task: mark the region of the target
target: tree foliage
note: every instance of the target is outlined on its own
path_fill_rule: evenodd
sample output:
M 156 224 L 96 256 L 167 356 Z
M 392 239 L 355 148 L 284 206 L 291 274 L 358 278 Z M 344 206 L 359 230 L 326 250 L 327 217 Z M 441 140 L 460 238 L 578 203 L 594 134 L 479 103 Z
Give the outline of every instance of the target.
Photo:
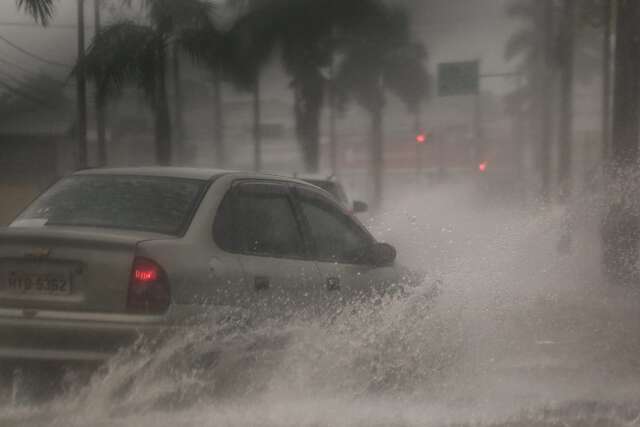
M 345 59 L 338 72 L 338 88 L 344 97 L 343 102 L 351 97 L 369 112 L 385 106 L 385 94 L 387 90 L 396 95 L 405 103 L 411 112 L 416 112 L 420 103 L 428 96 L 428 73 L 425 66 L 426 50 L 422 44 L 413 40 L 410 32 L 409 19 L 404 9 L 392 6 L 382 6 L 382 9 L 363 18 L 352 37 L 345 43 Z
M 16 0 L 16 4 L 19 10 L 24 10 L 30 15 L 39 23 L 45 26 L 47 26 L 55 11 L 55 4 L 54 0 Z
M 401 97 L 414 111 L 426 94 L 426 72 L 422 63 L 426 56 L 424 48 L 410 40 L 409 19 L 402 8 L 377 0 L 254 0 L 247 3 L 250 11 L 233 31 L 235 43 L 251 33 L 254 50 L 242 48 L 232 51 L 246 53 L 239 61 L 248 64 L 248 70 L 256 70 L 256 65 L 264 62 L 277 46 L 283 66 L 290 77 L 294 100 L 294 113 L 297 133 L 307 168 L 312 171 L 318 169 L 320 120 L 327 89 L 332 86 L 341 95 L 342 106 L 352 98 L 366 108 L 383 101 L 385 90 L 391 90 Z M 372 83 L 378 77 L 384 79 L 384 84 L 378 91 Z M 341 65 L 337 57 L 345 58 Z M 243 46 L 241 40 L 237 46 Z M 364 97 L 379 98 L 375 100 Z
M 0 95 L 0 116 L 6 118 L 12 115 L 30 111 L 41 108 L 55 108 L 57 109 L 69 107 L 72 103 L 66 96 L 64 90 L 65 83 L 57 80 L 46 74 L 40 73 L 28 77 L 22 80 L 20 84 L 5 92 Z
M 512 0 L 507 6 L 507 14 L 512 18 L 520 21 L 525 25 L 512 35 L 505 46 L 504 55 L 507 60 L 519 60 L 518 68 L 526 77 L 528 86 L 515 92 L 511 98 L 512 103 L 524 105 L 529 102 L 527 98 L 536 96 L 536 90 L 532 82 L 535 78 L 536 66 L 547 55 L 551 60 L 549 66 L 553 68 L 558 67 L 562 62 L 563 53 L 559 41 L 563 30 L 558 23 L 551 26 L 551 34 L 540 34 L 545 29 L 541 28 L 540 4 L 539 0 Z M 575 43 L 576 78 L 583 81 L 587 81 L 594 77 L 600 70 L 600 57 L 601 35 L 597 29 L 602 26 L 602 9 L 604 0 L 582 0 L 577 2 L 579 19 L 576 26 Z M 562 5 L 562 0 L 553 0 L 554 15 L 559 14 L 559 9 Z M 540 38 L 545 36 L 549 37 L 552 42 L 545 47 Z
M 133 83 L 143 90 L 153 105 L 158 94 L 158 74 L 162 72 L 168 44 L 176 44 L 195 61 L 220 74 L 238 88 L 249 91 L 255 91 L 262 68 L 278 52 L 283 65 L 290 77 L 294 98 L 294 113 L 298 137 L 307 167 L 313 171 L 318 165 L 320 119 L 327 88 L 340 82 L 344 102 L 353 99 L 366 108 L 376 104 L 384 104 L 384 92 L 390 90 L 406 102 L 410 110 L 415 111 L 427 92 L 427 80 L 424 66 L 425 48 L 411 39 L 408 15 L 399 7 L 391 6 L 381 0 L 242 0 L 226 2 L 224 8 L 203 0 L 141 0 L 149 22 L 121 21 L 107 26 L 94 40 L 87 55 L 87 69 L 89 76 L 97 81 L 100 94 L 118 95 L 126 83 Z M 338 55 L 345 58 L 341 66 L 335 66 Z M 372 82 L 381 78 L 383 83 L 378 89 Z M 359 79 L 349 73 L 360 73 L 363 78 Z M 328 77 L 327 69 L 334 73 Z
M 98 92 L 104 96 L 118 96 L 126 84 L 133 83 L 141 89 L 150 101 L 154 101 L 156 88 L 155 82 L 158 71 L 160 56 L 160 51 L 165 49 L 167 41 L 164 35 L 155 31 L 151 27 L 127 20 L 118 22 L 105 26 L 101 32 L 95 37 L 86 55 L 85 69 L 88 76 L 97 82 Z
M 142 4 L 147 14 L 147 23 L 124 19 L 107 25 L 94 38 L 86 54 L 84 65 L 88 77 L 96 82 L 99 98 L 118 96 L 126 84 L 132 83 L 142 90 L 149 102 L 154 114 L 157 162 L 161 164 L 169 164 L 171 156 L 171 130 L 166 79 L 167 71 L 167 61 L 170 46 L 182 42 L 185 34 L 195 28 L 200 31 L 208 27 L 214 7 L 211 3 L 205 0 L 144 0 Z

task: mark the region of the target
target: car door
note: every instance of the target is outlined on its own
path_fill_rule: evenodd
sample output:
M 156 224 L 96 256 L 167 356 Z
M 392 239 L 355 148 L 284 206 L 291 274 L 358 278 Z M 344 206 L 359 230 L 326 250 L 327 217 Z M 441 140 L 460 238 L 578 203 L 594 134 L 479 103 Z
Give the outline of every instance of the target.
M 240 263 L 244 274 L 243 293 L 249 297 L 245 303 L 254 313 L 271 317 L 287 317 L 295 313 L 301 313 L 311 307 L 321 290 L 321 278 L 316 264 L 309 257 L 309 251 L 303 237 L 300 223 L 295 213 L 289 187 L 283 182 L 264 180 L 243 180 L 235 183 L 224 198 L 219 209 L 218 215 L 225 211 L 230 212 L 222 224 L 217 219 L 214 228 L 214 237 L 218 246 L 224 250 L 235 254 Z
M 332 295 L 331 300 L 352 301 L 373 296 L 376 292 L 383 292 L 391 285 L 399 282 L 399 274 L 394 265 L 376 266 L 367 261 L 367 252 L 376 242 L 366 229 L 337 203 L 320 192 L 308 187 L 295 186 L 294 191 L 298 213 L 303 218 L 304 230 L 315 261 L 318 266 L 326 292 Z

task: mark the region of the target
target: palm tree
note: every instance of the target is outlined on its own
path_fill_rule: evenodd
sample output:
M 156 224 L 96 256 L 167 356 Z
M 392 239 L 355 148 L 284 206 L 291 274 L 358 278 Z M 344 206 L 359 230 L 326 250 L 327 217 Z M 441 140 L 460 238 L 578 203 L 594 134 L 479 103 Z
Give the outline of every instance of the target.
M 84 36 L 84 0 L 78 0 L 77 4 L 78 16 L 78 64 L 75 71 L 77 87 L 77 113 L 76 132 L 77 138 L 76 167 L 83 168 L 87 166 L 86 115 L 86 82 L 84 68 L 84 55 L 85 51 Z M 35 19 L 39 23 L 44 26 L 48 25 L 49 21 L 53 15 L 55 7 L 53 0 L 15 0 L 19 10 L 23 9 Z
M 552 128 L 553 82 L 555 75 L 557 56 L 555 50 L 555 44 L 558 37 L 556 33 L 554 0 L 517 0 L 509 4 L 507 14 L 528 24 L 512 36 L 507 43 L 505 50 L 505 57 L 508 61 L 517 57 L 522 58 L 519 68 L 525 76 L 526 84 L 510 97 L 515 111 L 531 110 L 537 118 L 536 126 L 539 143 L 537 161 L 542 179 L 540 194 L 542 201 L 549 202 L 551 190 L 552 162 Z
M 252 3 L 262 5 L 253 22 L 270 23 L 263 28 L 269 36 L 274 36 L 268 42 L 277 42 L 281 52 L 281 58 L 285 69 L 291 77 L 291 86 L 294 97 L 294 114 L 297 138 L 301 148 L 306 169 L 312 172 L 317 171 L 319 164 L 319 148 L 320 118 L 328 84 L 322 72 L 331 66 L 335 52 L 339 50 L 343 41 L 349 38 L 349 33 L 358 23 L 362 16 L 377 8 L 381 2 L 377 0 L 261 0 Z
M 107 157 L 106 134 L 106 104 L 105 99 L 102 98 L 99 93 L 96 93 L 95 102 L 96 122 L 97 144 L 97 162 L 98 166 L 102 167 L 106 166 L 108 160 Z M 95 32 L 98 33 L 101 31 L 101 16 L 102 0 L 94 0 L 94 20 Z
M 143 3 L 148 15 L 147 22 L 142 23 L 131 20 L 123 20 L 107 25 L 95 37 L 86 55 L 85 64 L 87 75 L 97 83 L 98 97 L 118 96 L 126 83 L 133 83 L 143 91 L 153 111 L 156 152 L 156 163 L 167 166 L 171 161 L 171 137 L 172 133 L 166 81 L 168 53 L 173 45 L 180 42 L 182 33 L 194 28 L 203 28 L 209 25 L 213 8 L 212 4 L 204 0 L 145 0 Z
M 228 48 L 226 52 L 220 52 L 217 47 L 213 47 L 214 54 L 212 65 L 238 88 L 252 91 L 254 99 L 255 168 L 260 168 L 260 91 L 259 78 L 261 69 L 271 56 L 276 46 L 280 49 L 282 62 L 291 79 L 291 85 L 294 95 L 294 114 L 297 136 L 307 171 L 317 171 L 319 164 L 319 138 L 321 113 L 326 90 L 328 86 L 323 71 L 332 64 L 334 55 L 351 37 L 350 33 L 366 14 L 379 9 L 383 3 L 378 0 L 239 0 L 231 4 L 238 6 L 238 19 L 227 35 L 226 42 Z
M 16 0 L 16 4 L 19 10 L 25 10 L 30 15 L 39 23 L 44 26 L 48 24 L 53 15 L 55 8 L 54 0 Z
M 261 147 L 262 143 L 261 120 L 261 93 L 260 76 L 262 69 L 272 56 L 277 43 L 280 29 L 275 14 L 279 9 L 270 9 L 268 4 L 255 1 L 250 3 L 245 11 L 228 33 L 228 47 L 227 66 L 228 76 L 235 86 L 251 92 L 253 99 L 253 127 L 252 131 L 254 142 L 254 170 L 258 171 L 262 169 L 262 162 Z
M 599 71 L 598 40 L 589 29 L 600 24 L 602 12 L 601 0 L 585 0 L 578 2 L 574 0 L 565 0 L 558 2 L 551 0 L 514 0 L 508 4 L 507 12 L 512 18 L 522 20 L 526 25 L 511 37 L 505 48 L 505 57 L 508 61 L 517 57 L 521 58 L 519 68 L 525 77 L 525 85 L 511 95 L 509 99 L 512 111 L 530 111 L 537 118 L 535 127 L 538 131 L 538 165 L 542 176 L 541 199 L 549 202 L 551 193 L 553 120 L 554 84 L 557 74 L 561 77 L 561 117 L 558 121 L 561 156 L 559 175 L 561 182 L 563 195 L 567 195 L 569 191 L 568 183 L 571 158 L 570 145 L 570 100 L 575 71 L 575 79 L 589 80 Z
M 609 185 L 607 211 L 603 222 L 602 233 L 603 261 L 605 271 L 612 280 L 626 284 L 637 283 L 638 275 L 637 262 L 640 255 L 640 216 L 638 212 L 638 161 L 640 150 L 638 143 L 640 108 L 640 58 L 637 54 L 637 41 L 640 37 L 640 28 L 637 24 L 640 19 L 640 3 L 633 1 L 618 1 L 615 6 L 617 17 L 615 32 L 616 41 L 614 90 L 613 97 L 613 127 L 611 143 L 610 163 L 606 169 Z
M 182 48 L 191 58 L 194 62 L 211 70 L 213 81 L 214 91 L 213 100 L 214 106 L 213 129 L 213 144 L 216 155 L 216 162 L 219 167 L 225 166 L 226 160 L 226 153 L 224 141 L 224 119 L 222 103 L 222 90 L 221 85 L 223 78 L 223 67 L 227 63 L 228 51 L 225 33 L 218 28 L 212 21 L 203 28 L 195 28 L 187 29 L 180 34 L 180 44 Z
M 343 103 L 352 98 L 368 112 L 371 118 L 371 169 L 374 187 L 374 204 L 379 206 L 382 195 L 383 149 L 384 144 L 383 127 L 383 113 L 386 102 L 386 90 L 394 93 L 406 104 L 410 112 L 417 115 L 421 103 L 428 95 L 428 74 L 424 64 L 426 52 L 423 46 L 411 40 L 409 20 L 405 10 L 399 7 L 382 5 L 376 12 L 363 17 L 352 38 L 348 43 L 345 50 L 345 59 L 338 71 L 337 84 L 344 97 Z
M 223 138 L 224 125 L 221 90 L 221 81 L 229 81 L 236 89 L 251 93 L 253 98 L 253 127 L 252 131 L 254 142 L 254 170 L 262 169 L 261 148 L 261 102 L 260 79 L 261 70 L 272 56 L 278 39 L 279 31 L 278 22 L 279 5 L 271 2 L 254 0 L 246 2 L 232 2 L 230 6 L 236 9 L 229 30 L 223 31 L 211 24 L 205 31 L 198 29 L 183 33 L 182 44 L 195 61 L 201 63 L 211 70 L 214 82 L 215 126 L 214 137 L 219 165 L 224 163 L 225 152 Z
M 572 148 L 573 136 L 572 132 L 573 124 L 573 98 L 574 72 L 574 54 L 576 22 L 576 13 L 577 5 L 575 0 L 564 0 L 562 11 L 562 27 L 560 31 L 559 48 L 559 62 L 561 86 L 559 121 L 559 135 L 560 149 L 558 167 L 558 173 L 560 188 L 560 198 L 566 202 L 572 191 Z

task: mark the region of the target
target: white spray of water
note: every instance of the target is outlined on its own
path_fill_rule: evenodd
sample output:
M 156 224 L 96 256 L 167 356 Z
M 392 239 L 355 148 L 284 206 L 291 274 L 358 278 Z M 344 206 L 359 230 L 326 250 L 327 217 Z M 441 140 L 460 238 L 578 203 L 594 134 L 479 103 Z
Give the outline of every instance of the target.
M 563 220 L 555 210 L 526 210 L 503 206 L 479 205 L 470 188 L 459 186 L 431 190 L 421 198 L 399 196 L 390 209 L 368 222 L 377 236 L 398 246 L 401 261 L 443 281 L 442 292 L 435 301 L 426 297 L 430 284 L 413 288 L 406 298 L 385 297 L 374 305 L 352 305 L 331 318 L 265 324 L 258 329 L 230 332 L 227 324 L 213 322 L 193 327 L 188 334 L 176 334 L 154 345 L 141 345 L 118 355 L 89 384 L 41 407 L 7 407 L 5 422 L 29 425 L 220 426 L 406 426 L 501 422 L 512 416 L 523 425 L 537 421 L 550 424 L 559 419 L 575 425 L 604 417 L 613 425 L 631 425 L 639 399 L 640 299 L 633 290 L 605 287 L 600 275 L 598 239 L 593 223 L 584 220 L 574 229 L 573 252 L 566 254 L 556 251 Z M 626 406 L 593 406 L 592 401 L 632 402 Z M 547 405 L 562 405 L 557 411 L 538 410 Z

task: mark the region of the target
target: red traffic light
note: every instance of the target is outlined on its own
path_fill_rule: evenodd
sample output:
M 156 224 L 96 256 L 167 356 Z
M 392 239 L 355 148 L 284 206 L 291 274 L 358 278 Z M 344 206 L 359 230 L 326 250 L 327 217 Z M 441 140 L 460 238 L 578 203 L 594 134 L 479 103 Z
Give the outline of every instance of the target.
M 483 173 L 486 172 L 488 166 L 488 162 L 486 160 L 478 165 L 478 168 L 479 172 Z
M 426 143 L 427 139 L 427 135 L 423 133 L 421 133 L 416 136 L 416 141 L 418 144 L 422 144 Z

